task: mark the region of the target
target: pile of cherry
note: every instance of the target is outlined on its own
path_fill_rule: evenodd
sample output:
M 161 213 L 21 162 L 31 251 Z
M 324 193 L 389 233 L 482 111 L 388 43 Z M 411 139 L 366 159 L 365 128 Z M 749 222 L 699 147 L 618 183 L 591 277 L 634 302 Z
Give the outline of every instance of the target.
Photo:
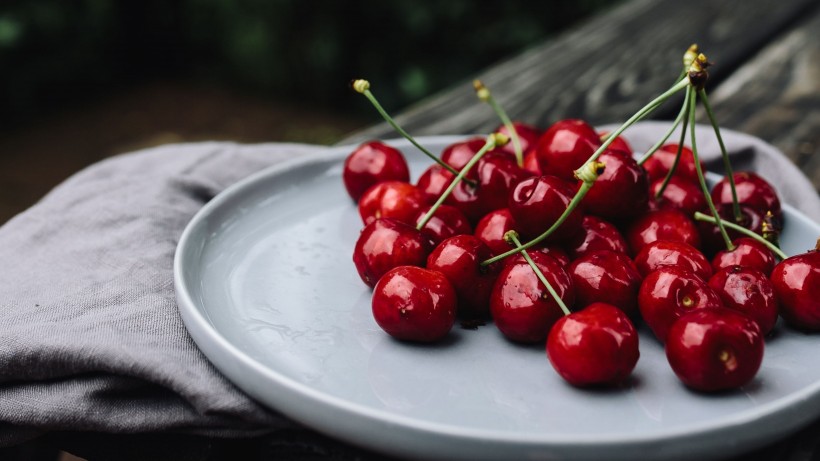
M 460 170 L 486 145 L 481 137 L 449 145 L 439 156 L 452 170 L 434 163 L 411 185 L 407 164 L 400 151 L 374 140 L 358 147 L 346 160 L 342 177 L 365 225 L 355 246 L 353 260 L 364 283 L 373 288 L 372 311 L 378 325 L 398 340 L 430 342 L 444 338 L 459 317 L 466 326 L 490 320 L 508 340 L 524 343 L 545 342 L 549 361 L 562 378 L 577 386 L 615 384 L 629 376 L 640 357 L 635 323 L 642 320 L 665 347 L 672 370 L 687 386 L 704 392 L 741 387 L 755 376 L 763 358 L 764 339 L 781 315 L 794 329 L 820 330 L 820 247 L 779 262 L 772 250 L 759 241 L 730 230 L 735 249 L 728 252 L 716 225 L 691 218 L 698 211 L 710 214 L 698 181 L 694 156 L 686 146 L 660 198 L 655 197 L 675 159 L 679 146 L 667 143 L 640 166 L 627 142 L 618 137 L 599 158 L 598 176 L 581 203 L 542 244 L 491 263 L 486 262 L 543 233 L 563 214 L 583 182 L 573 175 L 607 139 L 582 120 L 562 120 L 543 131 L 521 123 L 514 124 L 525 156 L 522 169 L 517 163 L 512 143 L 493 148 L 479 159 L 419 230 L 418 226 Z M 754 172 L 734 173 L 742 226 L 770 237 L 781 227 L 781 204 L 774 188 Z M 733 198 L 725 177 L 710 192 L 720 216 L 733 223 Z M 532 265 L 537 266 L 550 288 L 544 284 Z

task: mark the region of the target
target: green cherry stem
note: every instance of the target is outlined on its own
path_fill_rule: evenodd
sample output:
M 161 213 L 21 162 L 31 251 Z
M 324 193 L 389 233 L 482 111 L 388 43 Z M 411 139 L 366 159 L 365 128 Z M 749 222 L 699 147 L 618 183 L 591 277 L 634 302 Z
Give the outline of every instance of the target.
M 754 239 L 764 244 L 782 260 L 789 257 L 779 248 L 775 245 L 758 234 L 737 224 L 712 216 L 706 215 L 700 212 L 696 212 L 694 216 L 696 220 L 716 224 L 720 222 L 727 227 Z M 820 244 L 820 240 L 818 240 L 818 244 Z
M 705 89 L 699 89 L 698 94 L 713 128 L 721 150 L 725 173 L 728 178 L 732 195 L 733 211 L 735 222 L 741 222 L 742 217 L 737 195 L 733 171 L 731 165 L 728 154 L 723 141 L 717 121 L 712 110 Z
M 719 216 L 716 209 L 708 189 L 701 167 L 698 154 L 696 140 L 695 105 L 696 107 L 697 93 L 691 92 L 689 100 L 689 118 L 691 145 L 695 165 L 698 178 L 701 188 L 710 210 L 713 216 Z M 716 222 L 726 245 L 727 250 L 732 251 L 735 247 L 729 238 L 721 219 Z
M 509 140 L 507 136 L 500 133 L 494 133 L 488 136 L 484 145 L 465 165 L 457 174 L 451 183 L 439 197 L 422 219 L 416 226 L 416 230 L 421 230 L 432 217 L 437 210 L 460 182 L 465 179 L 466 175 L 479 160 L 483 157 L 485 153 L 497 146 L 504 145 Z
M 357 79 L 352 82 L 352 88 L 357 92 L 364 95 L 368 99 L 385 121 L 389 124 L 400 134 L 423 153 L 451 173 L 457 175 L 458 171 L 454 168 L 443 161 L 421 145 L 410 135 L 396 123 L 380 104 L 370 90 L 370 85 L 369 81 L 362 79 Z M 466 180 L 472 184 L 472 181 Z
M 691 92 L 691 87 L 687 89 L 686 98 L 683 105 L 686 109 L 686 116 L 683 121 L 680 137 L 678 144 L 676 153 L 672 165 L 667 173 L 661 186 L 655 194 L 656 199 L 660 198 L 671 180 L 679 164 L 682 154 L 687 129 L 689 120 L 688 114 L 689 112 L 689 100 Z
M 472 82 L 477 95 L 480 100 L 489 104 L 507 129 L 513 145 L 517 164 L 519 167 L 523 167 L 523 153 L 520 139 L 511 120 L 501 106 L 497 102 L 490 91 L 480 80 L 477 79 Z
M 682 122 L 684 122 L 684 133 L 685 131 L 685 125 L 686 119 L 685 117 L 688 112 L 688 100 L 691 87 L 687 87 L 682 107 L 672 125 L 667 131 L 663 137 L 650 148 L 638 162 L 639 166 L 644 164 L 669 138 Z
M 568 217 L 583 199 L 598 177 L 604 171 L 605 165 L 601 162 L 592 162 L 576 171 L 576 176 L 583 181 L 581 186 L 556 222 L 542 234 L 515 249 L 503 253 L 482 262 L 480 266 L 486 266 L 519 252 L 530 248 L 536 245 L 545 239 L 564 223 Z
M 563 312 L 565 316 L 572 314 L 561 298 L 552 286 L 547 280 L 542 272 L 531 258 L 527 251 L 522 246 L 518 238 L 517 231 L 511 230 L 504 234 L 504 240 L 516 247 L 515 250 L 520 252 L 524 258 L 531 267 L 538 278 L 544 285 Z

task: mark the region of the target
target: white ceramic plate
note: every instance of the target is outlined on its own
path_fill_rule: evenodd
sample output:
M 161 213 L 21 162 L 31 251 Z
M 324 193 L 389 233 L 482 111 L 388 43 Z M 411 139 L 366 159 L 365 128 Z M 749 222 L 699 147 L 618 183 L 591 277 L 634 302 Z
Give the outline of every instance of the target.
M 727 456 L 763 445 L 800 427 L 820 413 L 820 337 L 794 332 L 779 324 L 775 336 L 769 339 L 762 368 L 752 383 L 735 392 L 714 396 L 694 394 L 679 383 L 668 366 L 661 346 L 644 330 L 641 337 L 641 357 L 629 385 L 606 391 L 579 390 L 566 385 L 549 366 L 542 346 L 525 347 L 507 342 L 491 324 L 473 331 L 456 328 L 444 344 L 423 346 L 400 343 L 385 335 L 371 318 L 370 292 L 359 279 L 350 257 L 361 226 L 356 209 L 344 190 L 340 176 L 343 159 L 352 148 L 339 148 L 326 155 L 306 158 L 273 167 L 231 187 L 204 207 L 187 227 L 179 243 L 175 263 L 176 288 L 180 311 L 194 340 L 213 363 L 241 389 L 273 409 L 329 435 L 382 452 L 410 458 L 476 459 L 667 459 Z M 787 206 L 783 246 L 789 255 L 808 250 L 820 234 L 820 227 Z M 403 141 L 391 142 L 406 153 L 415 177 L 430 163 Z M 458 137 L 434 137 L 420 140 L 435 152 Z

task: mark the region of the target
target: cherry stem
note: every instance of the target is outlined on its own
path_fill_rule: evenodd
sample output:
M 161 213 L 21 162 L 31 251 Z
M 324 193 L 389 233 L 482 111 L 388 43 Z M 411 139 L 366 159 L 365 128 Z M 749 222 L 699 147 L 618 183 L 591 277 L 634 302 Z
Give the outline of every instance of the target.
M 505 233 L 504 238 L 509 243 L 514 244 L 516 251 L 519 251 L 530 266 L 540 281 L 544 285 L 563 312 L 565 316 L 572 314 L 561 298 L 552 286 L 547 280 L 542 272 L 531 258 L 527 251 L 522 246 L 518 238 L 518 233 L 512 230 Z
M 696 141 L 696 135 L 695 110 L 697 99 L 697 94 L 691 91 L 689 99 L 689 114 L 691 146 L 693 154 L 693 158 L 698 178 L 701 188 L 710 210 L 713 216 L 719 216 L 706 184 L 698 156 Z M 731 251 L 735 248 L 729 237 L 721 219 L 716 222 L 726 245 L 727 250 Z
M 717 225 L 719 221 L 725 226 L 736 231 L 752 238 L 760 242 L 765 245 L 781 259 L 786 259 L 789 257 L 775 245 L 758 234 L 746 228 L 731 222 L 713 216 L 709 216 L 700 212 L 696 212 L 694 216 L 696 220 L 712 223 Z M 818 240 L 818 245 L 820 245 L 820 240 Z
M 731 165 L 728 154 L 723 141 L 720 131 L 719 126 L 709 103 L 705 89 L 700 89 L 698 94 L 714 130 L 720 147 L 723 160 L 725 173 L 728 178 L 732 195 L 733 213 L 736 222 L 741 222 L 742 216 L 737 195 L 733 171 Z
M 473 84 L 479 99 L 488 103 L 507 129 L 513 145 L 517 164 L 519 167 L 523 167 L 523 152 L 519 136 L 511 120 L 507 114 L 497 102 L 488 88 L 479 80 L 474 80 Z
M 415 229 L 421 230 L 433 216 L 436 211 L 442 204 L 460 182 L 465 179 L 466 175 L 472 168 L 484 155 L 487 152 L 496 146 L 505 144 L 508 140 L 507 136 L 499 133 L 494 133 L 488 136 L 484 145 L 465 165 L 457 174 L 453 180 L 417 225 Z
M 481 263 L 482 266 L 486 266 L 517 253 L 522 249 L 526 250 L 536 245 L 545 239 L 564 223 L 568 217 L 583 199 L 599 175 L 603 173 L 604 163 L 600 162 L 595 162 L 587 165 L 582 174 L 577 173 L 583 169 L 576 170 L 576 176 L 583 181 L 579 189 L 562 214 L 553 225 L 548 228 L 545 232 L 516 249 L 511 250 L 486 260 Z
M 398 125 L 384 109 L 369 89 L 369 83 L 367 80 L 359 79 L 353 81 L 353 86 L 354 90 L 364 95 L 371 103 L 386 122 L 418 149 L 434 161 L 451 173 L 457 175 L 458 171 L 425 148 L 421 145 L 408 133 Z M 465 180 L 472 185 L 475 184 L 470 180 Z
M 685 116 L 688 111 L 688 105 L 687 103 L 691 87 L 686 87 L 686 94 L 680 111 L 673 123 L 673 124 L 661 139 L 647 151 L 644 155 L 638 162 L 639 166 L 644 164 L 669 138 L 682 121 L 684 122 L 684 127 L 683 131 L 685 132 L 686 121 Z
M 682 155 L 688 122 L 689 105 L 688 103 L 691 92 L 691 87 L 687 89 L 686 98 L 683 105 L 686 109 L 687 117 L 684 118 L 682 126 L 681 133 L 676 152 L 672 165 L 667 173 L 661 186 L 655 194 L 655 198 L 658 199 L 662 197 L 663 193 L 671 180 L 679 164 Z
M 647 104 L 637 112 L 612 133 L 610 134 L 608 138 L 590 157 L 579 170 L 585 167 L 588 163 L 596 161 L 601 154 L 608 148 L 611 143 L 631 125 L 647 116 L 651 113 L 677 92 L 691 85 L 687 77 L 678 82 L 665 92 L 660 95 Z

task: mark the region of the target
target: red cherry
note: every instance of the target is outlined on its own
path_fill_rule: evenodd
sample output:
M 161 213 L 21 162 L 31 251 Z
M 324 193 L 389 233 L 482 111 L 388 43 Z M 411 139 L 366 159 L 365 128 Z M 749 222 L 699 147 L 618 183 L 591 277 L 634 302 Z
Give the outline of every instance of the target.
M 527 237 L 535 237 L 544 232 L 555 223 L 567 208 L 574 195 L 574 188 L 568 183 L 554 176 L 540 176 L 527 178 L 519 182 L 512 191 L 509 197 L 509 209 L 519 228 L 517 230 Z M 569 215 L 562 225 L 558 227 L 548 240 L 552 242 L 566 240 L 578 234 L 581 230 L 582 215 L 576 208 Z
M 525 152 L 523 163 L 523 169 L 537 176 L 541 176 L 543 174 L 538 163 L 537 153 L 534 147 L 529 150 Z
M 380 182 L 396 180 L 395 181 L 409 182 L 409 170 L 405 159 L 399 150 L 377 141 L 370 141 L 359 146 L 345 160 L 343 171 L 343 181 L 348 194 L 357 202 L 364 192 L 372 186 Z
M 361 196 L 358 207 L 360 215 L 365 225 L 369 224 L 379 218 L 391 218 L 409 224 L 414 223 L 419 210 L 427 204 L 427 198 L 421 191 L 411 184 L 397 181 L 385 181 L 377 184 L 370 188 Z
M 644 246 L 658 240 L 676 241 L 686 243 L 696 248 L 700 248 L 700 236 L 694 222 L 680 211 L 668 209 L 662 209 L 648 212 L 636 219 L 629 227 L 626 233 L 627 241 L 633 254 L 638 254 Z
M 664 145 L 658 150 L 648 159 L 642 165 L 647 172 L 648 176 L 650 182 L 665 178 L 674 162 L 679 144 L 673 143 Z M 697 171 L 695 165 L 693 152 L 689 148 L 684 146 L 681 154 L 681 158 L 673 176 L 685 180 L 692 182 L 698 182 Z M 701 161 L 702 170 L 706 170 L 703 166 Z
M 650 186 L 649 191 L 652 198 L 650 201 L 650 208 L 655 209 L 675 208 L 679 210 L 688 216 L 692 216 L 695 212 L 700 211 L 707 207 L 707 202 L 698 184 L 681 178 L 677 176 L 673 176 L 670 180 L 660 198 L 654 199 L 655 195 L 660 189 L 664 181 L 663 178 L 655 180 Z
M 510 250 L 511 246 L 504 240 L 504 235 L 507 232 L 516 228 L 515 222 L 509 210 L 506 208 L 488 212 L 477 224 L 473 234 L 486 244 L 495 256 Z
M 512 124 L 519 138 L 522 152 L 527 152 L 530 148 L 535 146 L 542 133 L 537 127 L 517 121 L 514 121 Z M 495 149 L 496 151 L 500 151 L 515 155 L 515 148 L 511 138 L 509 143 Z M 502 124 L 494 131 L 505 135 L 510 136 L 510 133 L 506 126 Z
M 547 342 L 546 349 L 549 360 L 556 372 L 565 380 L 574 386 L 606 385 L 616 384 L 626 379 L 631 373 L 639 358 L 638 334 L 628 317 L 619 309 L 605 303 L 595 303 L 580 311 L 573 313 L 558 320 L 550 332 Z
M 470 319 L 483 318 L 489 316 L 489 302 L 492 289 L 500 269 L 500 265 L 480 266 L 481 262 L 491 257 L 490 249 L 477 238 L 471 235 L 458 235 L 445 240 L 434 249 L 427 260 L 427 268 L 441 272 L 450 282 L 457 294 L 459 305 L 459 313 L 462 317 Z
M 752 172 L 734 172 L 733 177 L 735 182 L 735 186 L 739 203 L 747 205 L 759 211 L 761 215 L 765 215 L 767 211 L 771 211 L 775 216 L 781 215 L 781 206 L 780 201 L 774 187 L 760 176 Z M 712 199 L 715 204 L 728 204 L 732 203 L 732 195 L 730 185 L 728 178 L 724 178 L 716 184 L 711 193 Z
M 577 304 L 582 306 L 598 302 L 602 302 L 616 306 L 630 316 L 637 315 L 638 311 L 637 299 L 642 280 L 641 276 L 631 260 L 625 254 L 608 250 L 601 250 L 585 254 L 572 262 L 568 269 L 575 291 Z
M 797 328 L 812 331 L 820 331 L 820 248 L 809 252 L 791 257 L 781 262 L 776 266 L 771 275 L 771 280 L 781 304 L 781 314 L 788 323 Z M 820 240 L 817 245 L 820 247 Z
M 358 272 L 364 283 L 371 287 L 387 272 L 393 268 L 406 265 L 417 266 L 423 266 L 432 247 L 432 243 L 419 231 L 411 226 L 392 219 L 377 219 L 366 226 L 362 231 L 355 245 L 353 256 L 353 260 Z
M 418 181 L 416 187 L 425 195 L 426 199 L 429 203 L 434 203 L 448 187 L 453 180 L 455 176 L 440 165 L 433 164 L 423 172 Z
M 673 323 L 684 314 L 693 310 L 722 307 L 721 299 L 707 283 L 693 273 L 684 269 L 672 266 L 664 266 L 646 276 L 641 285 L 638 296 L 638 303 L 641 314 L 646 323 L 661 342 L 666 342 L 666 337 Z
M 454 143 L 444 148 L 441 154 L 442 161 L 459 171 L 482 149 L 486 142 L 486 140 L 479 137 L 475 137 L 462 141 Z M 466 176 L 470 179 L 474 179 L 478 176 L 474 167 Z
M 560 120 L 548 128 L 538 141 L 536 148 L 539 165 L 542 172 L 547 175 L 554 175 L 566 180 L 575 181 L 574 171 L 583 165 L 601 144 L 599 137 L 593 128 L 583 120 Z
M 757 209 L 744 205 L 740 205 L 741 215 L 742 217 L 740 222 L 735 222 L 733 211 L 733 206 L 730 204 L 720 204 L 716 206 L 718 214 L 723 220 L 735 223 L 756 233 L 762 234 L 764 218 Z M 698 221 L 697 225 L 704 250 L 708 254 L 713 254 L 721 250 L 726 249 L 726 245 L 717 225 L 703 221 Z M 726 229 L 730 239 L 736 239 L 744 235 L 731 229 Z M 773 221 L 774 231 L 779 232 L 782 227 L 778 220 Z M 711 211 L 707 208 L 701 211 L 710 216 L 711 216 Z
M 544 285 L 540 282 L 532 268 L 524 262 L 505 266 L 497 278 L 490 299 L 490 309 L 495 324 L 505 337 L 513 341 L 529 343 L 543 341 L 547 336 L 551 327 L 564 314 Z M 532 257 L 534 262 L 562 300 L 569 308 L 574 302 L 575 297 L 570 277 L 556 260 L 546 255 Z
M 508 199 L 511 190 L 521 181 L 526 178 L 531 177 L 530 173 L 520 168 L 517 164 L 514 157 L 507 154 L 487 153 L 478 163 L 476 167 L 478 172 L 479 184 L 477 193 L 480 206 L 476 213 L 469 217 L 475 222 L 491 211 L 507 207 Z
M 535 260 L 543 254 L 555 259 L 561 266 L 565 268 L 570 265 L 570 258 L 563 249 L 555 245 L 549 245 L 539 244 L 527 250 L 529 255 Z M 520 263 L 526 263 L 526 260 L 521 253 L 517 253 L 502 260 L 504 265 L 508 265 Z M 508 250 L 513 247 L 508 246 Z
M 463 234 L 471 234 L 472 230 L 469 222 L 465 216 L 456 208 L 451 206 L 442 204 L 436 210 L 432 216 L 421 230 L 435 245 L 450 237 Z M 415 221 L 416 226 L 423 219 L 430 210 L 431 206 L 425 206 L 419 212 Z
M 655 241 L 643 247 L 635 258 L 635 264 L 639 272 L 644 276 L 661 267 L 668 266 L 675 266 L 683 268 L 692 272 L 703 280 L 708 281 L 713 272 L 710 263 L 701 252 L 686 243 L 670 241 Z
M 432 342 L 444 338 L 451 329 L 455 321 L 457 304 L 455 292 L 444 275 L 436 271 L 410 266 L 400 266 L 389 271 L 380 279 L 374 289 L 372 301 L 372 310 L 375 321 L 386 332 L 398 340 L 422 342 Z
M 628 254 L 629 250 L 626 242 L 621 234 L 615 226 L 608 222 L 598 217 L 588 215 L 583 217 L 582 224 L 583 232 L 567 247 L 572 258 L 576 259 L 588 253 L 600 250 L 610 250 Z
M 619 220 L 623 221 L 646 211 L 648 202 L 648 184 L 646 173 L 627 152 L 608 150 L 599 156 L 598 161 L 605 163 L 605 168 L 585 197 L 583 203 L 586 212 L 613 220 Z
M 721 269 L 709 279 L 708 283 L 721 298 L 725 307 L 743 313 L 757 323 L 763 335 L 767 335 L 775 326 L 778 316 L 778 301 L 775 295 L 773 286 L 764 273 L 756 269 L 737 266 L 732 266 Z
M 776 264 L 775 255 L 767 246 L 755 239 L 748 237 L 741 237 L 734 240 L 735 249 L 731 251 L 723 250 L 717 253 L 712 261 L 712 266 L 714 273 L 724 268 L 737 265 L 738 266 L 753 268 L 759 270 L 768 276 L 770 275 Z
M 681 318 L 673 325 L 669 333 L 666 348 L 667 358 L 674 372 L 683 383 L 694 390 L 710 392 L 737 388 L 743 386 L 754 378 L 762 362 L 764 347 L 763 338 L 756 323 L 743 315 L 728 309 L 720 308 L 692 312 Z
M 618 136 L 611 142 L 608 148 L 612 150 L 617 150 L 625 152 L 631 155 L 635 152 L 634 151 L 631 146 L 622 136 Z M 609 135 L 609 131 L 603 131 L 598 133 L 601 144 L 607 139 Z

